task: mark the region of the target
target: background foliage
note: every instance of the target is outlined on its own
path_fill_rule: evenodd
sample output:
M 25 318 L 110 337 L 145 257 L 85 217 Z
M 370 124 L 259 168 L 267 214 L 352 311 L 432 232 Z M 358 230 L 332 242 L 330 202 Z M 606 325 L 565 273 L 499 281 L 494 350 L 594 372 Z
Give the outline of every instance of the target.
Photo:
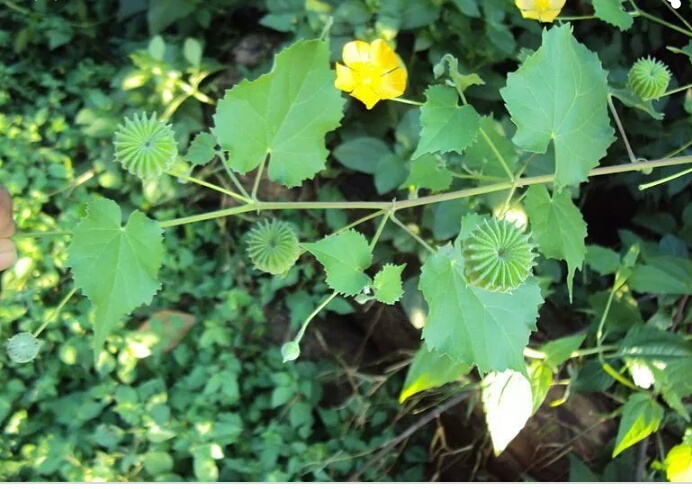
M 447 456 L 475 480 L 527 477 L 585 480 L 675 479 L 687 469 L 673 469 L 689 448 L 690 342 L 692 271 L 688 255 L 692 224 L 688 174 L 641 192 L 637 185 L 674 174 L 677 168 L 613 175 L 581 186 L 593 160 L 623 163 L 631 159 L 621 137 L 615 142 L 603 98 L 609 91 L 638 157 L 652 159 L 691 152 L 689 90 L 653 103 L 634 98 L 625 85 L 629 68 L 640 56 L 656 55 L 673 69 L 673 90 L 692 79 L 690 39 L 642 15 L 634 19 L 622 9 L 637 8 L 633 2 L 572 2 L 566 15 L 598 17 L 544 31 L 505 1 L 294 1 L 182 0 L 171 10 L 163 0 L 106 2 L 33 2 L 31 6 L 5 0 L 0 5 L 0 181 L 14 195 L 19 229 L 30 231 L 83 230 L 92 238 L 84 205 L 96 194 L 115 202 L 136 223 L 138 210 L 159 221 L 228 207 L 230 202 L 172 176 L 139 182 L 114 163 L 111 137 L 125 115 L 155 111 L 172 124 L 182 155 L 175 167 L 226 188 L 231 181 L 214 146 L 240 148 L 229 167 L 244 172 L 258 166 L 282 129 L 312 128 L 326 135 L 331 158 L 318 146 L 300 156 L 305 174 L 296 174 L 295 146 L 279 147 L 267 166 L 270 179 L 294 187 L 324 168 L 316 182 L 291 193 L 262 182 L 266 200 L 385 200 L 467 189 L 479 182 L 497 181 L 524 169 L 528 177 L 556 171 L 555 188 L 532 187 L 521 201 L 506 191 L 400 211 L 405 228 L 391 226 L 378 230 L 379 244 L 373 251 L 365 235 L 355 230 L 319 239 L 363 215 L 338 209 L 281 212 L 317 260 L 303 259 L 284 277 L 268 278 L 250 268 L 243 241 L 256 216 L 202 222 L 165 231 L 161 291 L 114 335 L 102 325 L 104 349 L 93 356 L 91 326 L 105 316 L 82 299 L 59 304 L 71 289 L 68 267 L 79 276 L 80 264 L 68 260 L 69 239 L 20 239 L 20 262 L 2 276 L 2 338 L 46 324 L 40 356 L 32 363 L 16 364 L 0 356 L 1 477 L 5 480 L 294 480 L 419 480 L 444 477 Z M 494 334 L 484 338 L 474 326 L 490 299 L 466 287 L 458 247 L 478 211 L 495 212 L 507 204 L 530 221 L 539 252 L 536 275 L 486 319 Z M 414 342 L 390 343 L 371 369 L 359 372 L 319 336 L 341 316 L 374 306 L 343 298 L 330 302 L 323 328 L 311 326 L 322 352 L 283 364 L 279 347 L 333 290 L 355 298 L 367 284 L 381 303 L 401 302 L 407 315 L 441 356 Z M 328 89 L 313 113 L 287 112 L 281 102 L 298 74 L 320 87 L 331 74 L 308 63 L 339 60 L 342 45 L 352 38 L 391 40 L 409 70 L 407 97 L 425 102 L 422 107 L 381 103 L 372 112 Z M 601 402 L 596 426 L 611 424 L 610 442 L 565 458 L 576 437 L 552 454 L 569 466 L 557 475 L 528 466 L 510 476 L 492 471 L 495 457 L 539 409 L 551 389 L 562 397 L 553 406 L 585 394 Z M 482 409 L 489 427 L 469 439 L 446 440 L 443 423 L 432 434 L 401 415 L 408 410 L 442 408 L 446 400 L 469 401 L 457 416 L 469 424 Z M 581 111 L 593 117 L 585 127 L 531 112 L 533 106 L 559 111 L 559 97 L 527 105 L 525 86 L 545 94 L 568 91 Z M 293 45 L 276 58 L 281 71 L 249 84 L 270 69 L 272 54 L 300 39 L 318 37 L 331 17 L 329 52 L 316 41 Z M 249 111 L 242 102 L 252 86 L 273 100 L 264 113 Z M 462 304 L 482 304 L 466 323 L 449 328 L 449 311 Z M 526 162 L 512 143 L 540 152 L 550 144 L 538 134 L 553 134 L 552 151 Z M 490 353 L 509 325 L 519 325 L 522 334 Z M 541 301 L 546 301 L 528 351 L 523 349 Z M 675 22 L 663 1 L 646 12 Z M 420 242 L 441 244 L 457 240 L 430 257 Z M 579 85 L 555 82 L 581 79 L 593 84 L 586 94 Z M 412 335 L 410 325 L 400 319 L 395 335 Z M 365 274 L 372 264 L 405 263 L 381 267 L 381 274 Z M 481 373 L 500 370 L 481 379 L 469 366 L 471 357 Z M 85 295 L 99 296 L 97 281 L 89 291 L 80 278 Z M 456 105 L 458 90 L 474 105 Z M 345 102 L 345 115 L 338 132 L 329 132 L 337 123 Z M 250 125 L 232 125 L 238 114 Z M 406 377 L 396 372 L 412 361 Z M 509 417 L 510 431 L 497 429 Z M 552 321 L 545 310 L 561 311 Z M 333 250 L 349 249 L 347 259 Z M 106 213 L 107 200 L 95 205 Z

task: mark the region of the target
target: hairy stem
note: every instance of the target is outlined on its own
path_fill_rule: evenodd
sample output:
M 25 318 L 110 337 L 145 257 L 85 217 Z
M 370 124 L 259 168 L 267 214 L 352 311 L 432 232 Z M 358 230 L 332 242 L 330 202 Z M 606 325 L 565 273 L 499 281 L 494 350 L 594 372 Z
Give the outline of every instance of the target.
M 504 182 L 451 192 L 395 202 L 372 201 L 334 202 L 257 202 L 236 207 L 160 222 L 161 227 L 169 227 L 255 211 L 272 210 L 330 209 L 361 209 L 386 210 L 391 209 L 395 212 L 404 209 L 495 192 L 510 189 L 514 186 L 518 188 L 538 184 L 551 183 L 556 178 L 554 174 L 521 178 L 513 182 Z M 591 177 L 623 173 L 653 168 L 672 166 L 692 163 L 692 156 L 685 156 L 596 168 L 587 175 Z

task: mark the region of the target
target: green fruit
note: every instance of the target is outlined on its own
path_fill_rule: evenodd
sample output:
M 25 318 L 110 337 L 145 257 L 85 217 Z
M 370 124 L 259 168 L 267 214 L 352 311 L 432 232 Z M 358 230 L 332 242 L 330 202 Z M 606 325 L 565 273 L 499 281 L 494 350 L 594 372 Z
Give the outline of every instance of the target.
M 297 260 L 300 254 L 299 242 L 294 232 L 287 223 L 277 220 L 260 222 L 255 225 L 248 235 L 247 239 L 249 256 L 256 268 L 267 273 L 278 275 L 286 273 Z
M 516 289 L 532 274 L 533 260 L 535 256 L 532 245 L 529 240 L 529 236 L 507 221 L 490 218 L 481 223 L 461 244 L 462 252 L 464 259 L 464 273 L 469 284 L 486 290 L 502 292 L 509 292 Z
M 645 101 L 658 98 L 665 93 L 671 79 L 671 74 L 667 66 L 663 63 L 653 58 L 648 57 L 637 60 L 630 70 L 628 76 L 628 85 L 631 90 Z
M 140 116 L 136 114 L 132 120 L 126 118 L 124 124 L 119 125 L 114 137 L 115 158 L 126 170 L 140 178 L 151 178 L 157 176 L 171 168 L 177 159 L 178 153 L 176 140 L 171 126 L 158 121 L 155 112 L 148 120 L 145 113 Z

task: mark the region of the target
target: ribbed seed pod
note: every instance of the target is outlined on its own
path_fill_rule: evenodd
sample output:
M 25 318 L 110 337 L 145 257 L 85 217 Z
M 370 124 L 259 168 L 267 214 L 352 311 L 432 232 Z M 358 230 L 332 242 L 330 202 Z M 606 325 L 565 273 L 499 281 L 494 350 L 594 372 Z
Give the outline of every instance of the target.
M 464 258 L 464 273 L 469 284 L 481 288 L 492 291 L 509 292 L 517 288 L 531 275 L 534 257 L 533 246 L 529 240 L 529 236 L 507 221 L 492 218 L 484 220 L 462 243 L 462 254 Z
M 155 113 L 148 119 L 144 113 L 140 115 L 135 114 L 132 120 L 126 118 L 123 124 L 119 125 L 114 136 L 115 158 L 126 170 L 140 178 L 151 178 L 157 176 L 171 168 L 175 162 L 178 155 L 177 144 L 171 126 L 158 121 Z
M 248 253 L 256 269 L 275 275 L 279 275 L 287 272 L 297 260 L 300 254 L 299 242 L 295 234 L 288 224 L 277 220 L 270 221 L 266 220 L 255 225 L 247 236 Z
M 37 355 L 40 347 L 39 342 L 33 334 L 27 332 L 23 332 L 17 334 L 10 338 L 7 344 L 7 353 L 11 360 L 18 363 L 26 363 L 32 361 Z
M 628 87 L 645 101 L 658 98 L 666 92 L 669 83 L 671 79 L 671 74 L 667 66 L 662 62 L 650 57 L 638 59 L 628 72 Z

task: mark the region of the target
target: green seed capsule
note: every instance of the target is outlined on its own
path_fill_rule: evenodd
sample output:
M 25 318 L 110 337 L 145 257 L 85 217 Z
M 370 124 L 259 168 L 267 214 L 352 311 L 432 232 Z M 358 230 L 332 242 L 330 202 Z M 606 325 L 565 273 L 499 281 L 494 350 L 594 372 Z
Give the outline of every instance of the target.
M 464 273 L 469 284 L 486 290 L 502 292 L 509 292 L 519 287 L 532 273 L 533 262 L 535 255 L 528 235 L 523 233 L 510 222 L 491 218 L 484 221 L 462 243 L 462 254 L 464 258 Z
M 177 159 L 178 153 L 176 140 L 171 126 L 158 121 L 155 113 L 148 119 L 144 113 L 140 115 L 136 114 L 132 120 L 126 118 L 124 124 L 119 125 L 114 137 L 115 155 L 116 161 L 120 163 L 123 168 L 140 178 L 151 178 L 157 176 L 171 168 Z
M 277 220 L 267 221 L 256 224 L 247 236 L 248 253 L 256 269 L 275 275 L 280 275 L 287 272 L 297 260 L 300 254 L 299 242 L 295 234 L 288 224 Z
M 631 90 L 645 101 L 659 98 L 665 93 L 671 79 L 671 74 L 667 66 L 662 62 L 650 57 L 638 59 L 630 70 L 628 76 L 628 85 Z

